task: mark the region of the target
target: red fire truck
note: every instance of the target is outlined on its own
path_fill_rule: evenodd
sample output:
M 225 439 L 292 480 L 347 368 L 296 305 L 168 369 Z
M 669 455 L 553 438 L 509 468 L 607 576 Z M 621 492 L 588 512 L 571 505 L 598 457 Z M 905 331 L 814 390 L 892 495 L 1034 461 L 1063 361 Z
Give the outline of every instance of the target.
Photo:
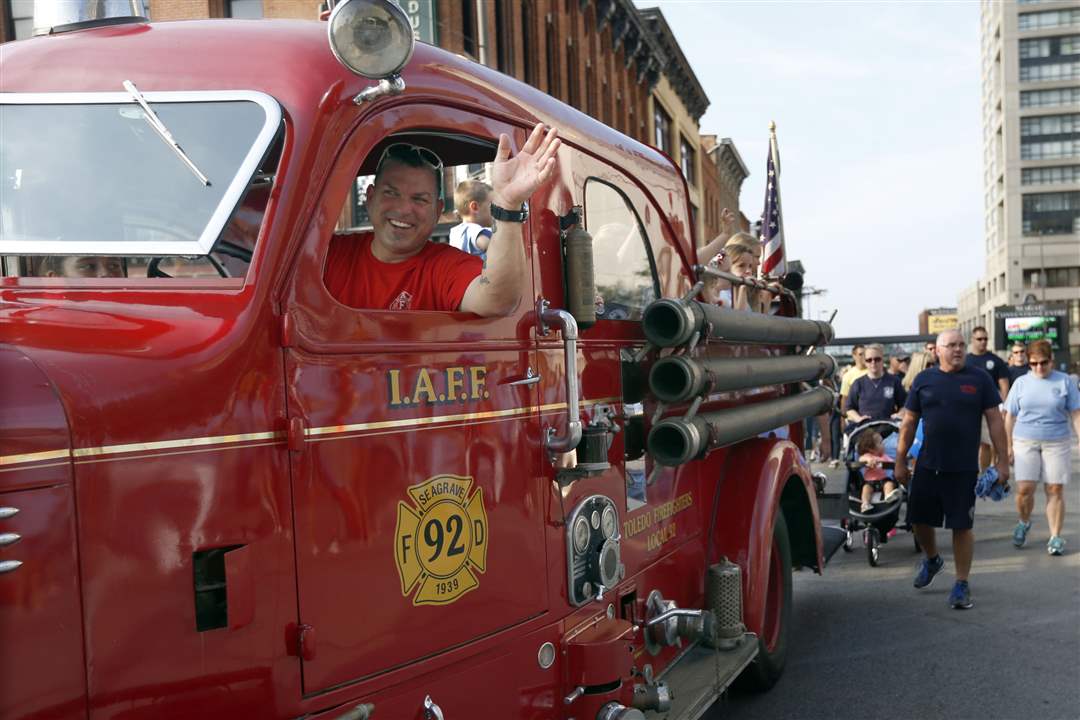
M 93 15 L 121 3 L 43 3 L 60 15 L 84 4 L 92 16 L 54 17 L 37 37 L 0 46 L 0 257 L 0 718 L 598 718 L 698 718 L 736 678 L 763 690 L 777 681 L 787 657 L 793 566 L 821 571 L 826 557 L 810 471 L 799 451 L 798 421 L 831 403 L 829 391 L 798 388 L 831 368 L 830 358 L 803 352 L 831 335 L 827 325 L 794 319 L 791 293 L 778 291 L 776 316 L 739 313 L 696 302 L 699 276 L 686 185 L 671 159 L 504 75 L 413 39 L 404 14 L 390 1 L 347 0 L 324 21 L 147 22 L 143 17 Z M 523 241 L 530 271 L 514 313 L 492 319 L 454 312 L 363 310 L 339 304 L 323 282 L 328 244 L 340 226 L 364 223 L 356 200 L 387 145 L 406 141 L 438 154 L 448 179 L 492 161 L 500 133 L 519 148 L 536 122 L 559 128 L 558 172 L 531 197 Z

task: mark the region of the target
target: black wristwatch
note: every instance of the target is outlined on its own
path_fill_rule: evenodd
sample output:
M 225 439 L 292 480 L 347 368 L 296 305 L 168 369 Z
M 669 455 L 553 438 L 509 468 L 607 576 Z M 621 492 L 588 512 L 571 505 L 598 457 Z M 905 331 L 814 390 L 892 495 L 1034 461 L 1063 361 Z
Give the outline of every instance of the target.
M 527 220 L 529 213 L 528 202 L 523 202 L 520 210 L 516 211 L 508 210 L 492 203 L 491 206 L 491 214 L 494 219 L 499 221 L 519 223 L 523 223 Z

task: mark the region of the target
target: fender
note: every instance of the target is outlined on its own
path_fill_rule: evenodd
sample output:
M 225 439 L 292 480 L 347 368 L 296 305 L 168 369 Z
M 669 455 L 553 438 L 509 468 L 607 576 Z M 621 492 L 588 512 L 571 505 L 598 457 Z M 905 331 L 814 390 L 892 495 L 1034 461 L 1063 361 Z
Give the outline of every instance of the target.
M 776 511 L 783 511 L 791 534 L 792 556 L 795 563 L 809 566 L 819 573 L 824 565 L 820 521 L 809 470 L 797 446 L 789 440 L 759 438 L 736 445 L 726 456 L 710 519 L 708 563 L 715 563 L 722 555 L 741 566 L 743 573 L 744 617 L 749 630 L 760 634 L 771 551 L 771 539 Z

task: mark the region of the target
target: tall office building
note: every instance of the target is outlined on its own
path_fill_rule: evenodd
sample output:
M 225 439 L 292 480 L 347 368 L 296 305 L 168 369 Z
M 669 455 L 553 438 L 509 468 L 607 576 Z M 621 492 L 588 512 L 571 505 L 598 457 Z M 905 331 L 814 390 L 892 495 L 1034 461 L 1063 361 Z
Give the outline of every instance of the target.
M 958 305 L 961 329 L 968 333 L 978 324 L 988 328 L 997 347 L 1004 346 L 1002 317 L 1010 314 L 1056 317 L 1062 336 L 1067 325 L 1070 337 L 1058 353 L 1080 361 L 1080 2 L 1053 0 L 981 0 L 982 99 L 985 203 L 985 267 L 982 279 L 961 294 Z

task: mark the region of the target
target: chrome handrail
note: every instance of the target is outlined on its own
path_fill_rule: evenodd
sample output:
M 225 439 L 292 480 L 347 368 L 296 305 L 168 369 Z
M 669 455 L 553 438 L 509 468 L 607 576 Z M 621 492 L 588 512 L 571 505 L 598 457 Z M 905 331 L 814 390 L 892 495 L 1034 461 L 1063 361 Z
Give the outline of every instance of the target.
M 559 327 L 563 337 L 565 365 L 564 369 L 567 395 L 567 417 L 566 434 L 558 435 L 555 427 L 548 427 L 544 444 L 550 453 L 565 453 L 576 449 L 580 441 L 582 432 L 576 359 L 576 345 L 578 338 L 578 327 L 575 319 L 567 310 L 550 308 L 548 302 L 542 298 L 537 301 L 537 313 L 539 325 L 539 335 L 544 336 L 549 334 L 548 325 Z

